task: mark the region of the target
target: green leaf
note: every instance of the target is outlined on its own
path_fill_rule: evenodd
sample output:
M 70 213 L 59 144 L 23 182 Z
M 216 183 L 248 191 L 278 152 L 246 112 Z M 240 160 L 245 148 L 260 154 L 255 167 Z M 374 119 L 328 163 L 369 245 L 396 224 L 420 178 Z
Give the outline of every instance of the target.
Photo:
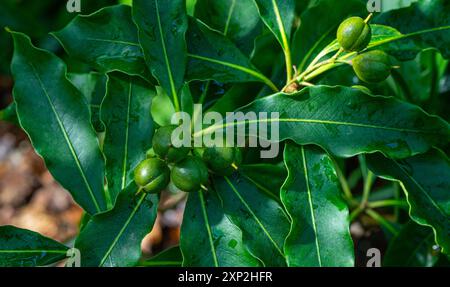
M 291 33 L 294 19 L 295 15 L 295 0 L 254 0 L 258 8 L 258 10 L 262 20 L 265 24 L 272 32 L 278 40 L 284 50 L 289 49 L 289 45 L 291 37 Z
M 67 247 L 49 238 L 47 238 L 35 232 L 10 226 L 0 226 L 0 267 L 26 267 L 43 266 L 52 264 L 66 258 Z
M 100 120 L 100 106 L 105 96 L 106 92 L 106 83 L 107 79 L 106 75 L 93 72 L 89 73 L 68 73 L 68 78 L 72 83 L 84 96 L 88 102 L 91 113 L 91 120 L 92 124 L 97 132 L 104 132 L 104 127 Z
M 141 76 L 148 79 L 149 73 L 145 63 L 143 53 L 139 45 L 137 28 L 132 21 L 131 12 L 131 7 L 124 5 L 118 5 L 104 8 L 88 16 L 78 15 L 70 24 L 60 31 L 56 32 L 52 34 L 61 44 L 70 56 L 90 64 L 97 69 L 103 72 L 120 71 L 132 75 Z
M 181 230 L 180 246 L 184 257 L 183 266 L 196 267 L 231 267 L 260 266 L 259 261 L 250 254 L 245 248 L 242 241 L 242 233 L 240 229 L 231 222 L 229 218 L 225 215 L 217 194 L 213 191 L 204 192 L 200 191 L 198 192 L 189 194 Z
M 47 167 L 58 182 L 71 193 L 76 202 L 92 215 L 106 210 L 107 204 L 103 190 L 104 164 L 96 135 L 90 121 L 90 115 L 87 103 L 83 96 L 66 78 L 66 66 L 61 60 L 49 52 L 35 48 L 28 37 L 21 33 L 11 32 L 16 46 L 12 64 L 12 72 L 15 78 L 14 97 L 17 107 L 17 113 L 22 127 L 28 134 L 36 150 L 44 159 Z
M 230 39 L 244 54 L 249 55 L 253 51 L 254 45 L 254 39 L 261 33 L 261 22 L 259 18 L 258 12 L 253 0 L 224 0 L 220 1 L 212 0 L 198 0 L 196 5 L 195 16 L 197 18 L 213 29 L 219 31 Z
M 386 12 L 379 15 L 374 19 L 374 23 L 387 25 L 392 27 L 404 34 L 413 34 L 414 44 L 423 49 L 430 47 L 437 48 L 446 59 L 450 58 L 450 6 L 447 0 L 437 0 L 431 1 L 419 1 L 408 7 L 403 8 Z M 413 59 L 417 52 L 403 55 L 405 59 Z M 430 33 L 419 32 L 424 30 L 435 31 Z M 399 52 L 398 56 L 402 55 Z
M 436 150 L 432 150 L 427 153 L 419 155 L 403 160 L 396 160 L 388 159 L 379 154 L 375 154 L 367 156 L 368 167 L 376 174 L 387 179 L 396 180 L 400 181 L 405 192 L 410 208 L 410 215 L 413 220 L 421 225 L 431 226 L 435 234 L 437 244 L 441 246 L 444 253 L 449 254 L 450 250 L 450 175 L 450 162 L 444 153 Z
M 107 93 L 101 105 L 100 114 L 106 131 L 103 145 L 103 149 L 106 159 L 106 174 L 109 191 L 113 202 L 114 202 L 118 194 L 133 181 L 133 175 L 134 169 L 140 162 L 146 158 L 145 154 L 147 150 L 151 148 L 151 141 L 154 130 L 154 126 L 153 121 L 150 115 L 151 105 L 154 93 L 145 82 L 136 77 L 115 74 L 109 76 L 107 86 Z
M 181 92 L 181 109 L 184 113 L 185 112 L 191 116 L 193 115 L 194 106 L 194 102 L 192 94 L 190 89 L 189 84 L 185 84 L 182 89 Z
M 274 197 L 275 200 L 280 201 L 279 197 L 280 193 L 280 189 L 287 175 L 287 172 L 284 166 L 280 165 L 268 164 L 247 164 L 239 167 L 239 172 L 256 186 L 262 191 L 267 193 L 270 196 Z
M 243 242 L 252 255 L 259 259 L 266 266 L 286 266 L 286 263 L 283 251 L 284 242 L 289 230 L 289 221 L 287 216 L 280 204 L 259 190 L 247 180 L 238 175 L 232 178 L 216 178 L 214 181 L 215 188 L 222 202 L 224 212 L 233 223 L 240 228 L 243 234 Z
M 383 259 L 383 266 L 421 267 L 432 267 L 439 259 L 438 253 L 433 251 L 434 239 L 432 229 L 428 227 L 419 225 L 411 221 L 402 227 L 399 234 L 389 242 L 389 245 Z
M 279 140 L 291 139 L 298 144 L 317 144 L 335 155 L 342 157 L 350 157 L 362 153 L 380 151 L 393 158 L 403 158 L 428 151 L 433 145 L 446 144 L 450 137 L 450 131 L 448 123 L 435 116 L 430 116 L 418 107 L 391 97 L 371 96 L 357 89 L 342 87 L 316 86 L 304 89 L 296 94 L 288 95 L 280 93 L 257 100 L 240 110 L 245 113 L 250 112 L 279 112 L 279 119 L 271 118 L 263 121 L 268 122 L 268 130 L 271 130 L 273 124 L 279 124 Z M 238 125 L 245 125 L 246 121 L 236 121 L 232 123 L 214 125 L 194 134 L 194 138 Z M 257 135 L 264 138 L 264 135 Z
M 75 243 L 75 247 L 79 249 L 81 253 L 81 265 L 92 267 L 115 267 L 113 266 L 128 267 L 135 266 L 139 260 L 141 255 L 141 242 L 146 235 L 151 231 L 157 215 L 158 196 L 142 193 L 137 195 L 138 187 L 133 183 L 119 194 L 116 204 L 112 210 L 102 214 L 95 215 L 84 227 Z
M 8 122 L 14 124 L 18 126 L 20 125 L 17 117 L 16 106 L 15 102 L 12 102 L 12 103 L 2 110 L 0 110 L 0 120 Z
M 211 29 L 197 19 L 189 18 L 189 29 L 186 37 L 188 44 L 188 52 L 189 59 L 186 78 L 190 80 L 216 80 L 223 83 L 235 83 L 256 81 L 265 83 L 277 92 L 276 86 L 265 76 L 254 67 L 249 59 L 226 37 L 222 34 Z
M 148 66 L 154 76 L 165 90 L 172 98 L 176 110 L 180 111 L 179 92 L 183 85 L 185 71 L 187 58 L 187 51 L 185 39 L 185 34 L 188 27 L 186 9 L 186 2 L 182 0 L 163 1 L 159 0 L 135 0 L 133 3 L 133 16 L 139 31 L 139 40 L 144 51 L 145 58 Z
M 289 266 L 316 267 L 328 266 L 335 267 L 354 266 L 354 248 L 349 229 L 350 224 L 348 207 L 342 197 L 338 178 L 334 169 L 333 161 L 325 152 L 315 146 L 297 146 L 293 144 L 287 144 L 284 153 L 284 160 L 288 170 L 288 176 L 281 190 L 281 198 L 292 220 L 291 229 L 285 243 L 285 254 Z
M 254 0 L 258 8 L 258 10 L 262 20 L 268 28 L 275 36 L 279 42 L 284 52 L 287 71 L 287 77 L 290 81 L 292 77 L 292 62 L 290 46 L 292 28 L 295 16 L 295 0 Z
M 340 23 L 348 17 L 352 15 L 363 16 L 367 14 L 366 4 L 359 0 L 346 0 L 345 4 L 336 4 L 336 0 L 320 0 L 317 4 L 303 12 L 300 17 L 301 24 L 294 34 L 292 43 L 293 63 L 298 65 L 298 70 L 303 71 L 313 58 L 325 47 L 336 38 L 336 32 Z M 328 16 L 323 17 L 324 13 Z M 320 21 L 316 20 L 320 18 Z
M 161 252 L 153 257 L 149 259 L 139 263 L 138 266 L 151 267 L 181 267 L 183 259 L 181 251 L 179 246 L 175 246 Z
M 157 95 L 153 99 L 151 109 L 151 114 L 153 119 L 159 126 L 163 126 L 170 125 L 172 116 L 175 114 L 175 109 L 169 97 L 164 89 L 158 86 L 157 85 L 156 90 Z

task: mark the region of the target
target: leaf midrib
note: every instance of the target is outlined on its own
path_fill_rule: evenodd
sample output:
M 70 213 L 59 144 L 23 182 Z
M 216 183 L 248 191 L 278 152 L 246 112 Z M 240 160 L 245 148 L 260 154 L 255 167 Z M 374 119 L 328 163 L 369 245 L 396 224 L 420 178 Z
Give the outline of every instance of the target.
M 213 240 L 211 228 L 209 222 L 208 213 L 207 215 L 205 200 L 202 191 L 198 191 L 201 204 L 202 214 L 207 232 L 208 234 L 208 238 L 210 246 L 212 256 L 214 264 L 214 267 L 219 267 L 216 251 L 214 245 L 214 240 Z
M 174 102 L 175 107 L 178 112 L 179 109 L 179 105 L 177 92 L 173 78 L 172 72 L 169 59 L 168 57 L 166 45 L 163 31 L 162 26 L 159 9 L 159 5 L 158 0 L 154 0 L 155 2 L 156 13 L 158 26 L 164 57 L 164 59 L 168 75 L 171 88 L 172 95 Z
M 249 212 L 258 225 L 269 240 L 274 246 L 280 255 L 284 258 L 284 253 L 283 253 L 278 245 L 272 237 L 266 228 L 250 207 L 243 197 L 242 197 L 228 177 L 225 176 L 224 179 L 225 179 L 227 183 L 238 198 L 240 201 Z
M 271 80 L 261 73 L 255 70 L 250 69 L 243 66 L 228 62 L 223 61 L 208 57 L 194 54 L 188 52 L 187 56 L 196 59 L 213 63 L 225 66 L 248 74 L 258 79 L 269 86 L 273 91 L 278 92 L 278 88 L 273 83 Z
M 408 173 L 396 160 L 392 160 L 395 164 L 408 179 L 425 195 L 432 204 L 439 212 L 439 213 L 445 217 L 446 217 L 446 214 L 441 208 L 435 201 L 428 193 L 422 185 L 415 180 L 413 176 Z M 410 193 L 406 190 L 404 190 L 408 193 Z
M 236 2 L 236 0 L 232 0 L 232 3 L 229 10 L 228 15 L 224 29 L 223 35 L 227 36 L 230 23 L 232 18 L 232 14 L 233 14 Z
M 384 126 L 379 126 L 367 124 L 347 122 L 336 121 L 324 120 L 311 119 L 293 118 L 285 118 L 276 120 L 270 119 L 247 120 L 245 121 L 236 121 L 232 123 L 221 124 L 212 126 L 197 132 L 192 135 L 195 137 L 212 133 L 217 130 L 235 126 L 265 122 L 269 123 L 278 122 L 295 122 L 315 124 L 341 125 L 354 126 L 354 127 L 367 128 L 386 130 L 401 132 L 419 133 L 432 134 L 441 134 L 434 131 L 424 130 L 420 130 L 401 128 L 390 127 Z
M 105 262 L 108 258 L 116 245 L 128 226 L 140 207 L 144 201 L 147 195 L 147 194 L 144 193 L 141 197 L 136 205 L 133 209 L 129 216 L 122 227 L 119 232 L 114 239 L 109 248 L 100 262 L 99 267 L 103 266 Z
M 122 177 L 121 190 L 125 189 L 126 183 L 126 179 L 128 170 L 127 169 L 128 152 L 129 138 L 129 132 L 130 110 L 132 94 L 132 80 L 130 80 L 129 87 L 128 97 L 127 102 L 127 114 L 126 118 L 125 137 L 124 152 L 122 170 Z
M 319 241 L 317 227 L 316 219 L 313 206 L 312 200 L 312 195 L 310 187 L 308 170 L 306 157 L 304 149 L 304 146 L 301 146 L 302 158 L 303 170 L 304 168 L 305 183 L 307 191 L 308 196 L 308 200 L 311 216 L 313 230 L 315 237 L 315 242 L 319 267 L 322 267 L 321 255 Z
M 38 81 L 40 86 L 46 97 L 54 115 L 57 121 L 59 127 L 65 139 L 69 149 L 74 159 L 78 169 L 86 186 L 89 194 L 96 208 L 97 212 L 101 212 L 99 205 L 95 197 L 91 186 L 87 179 L 84 171 L 79 160 L 77 153 L 76 153 L 72 143 L 66 132 L 65 127 L 59 116 L 47 90 L 46 90 L 45 86 L 36 69 L 33 63 L 29 63 L 33 71 L 34 75 Z

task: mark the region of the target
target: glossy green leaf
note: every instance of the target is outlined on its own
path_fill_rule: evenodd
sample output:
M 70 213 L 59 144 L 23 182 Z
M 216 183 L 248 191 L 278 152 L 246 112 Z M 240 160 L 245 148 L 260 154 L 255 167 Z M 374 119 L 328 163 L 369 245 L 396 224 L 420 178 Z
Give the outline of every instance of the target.
M 404 34 L 413 34 L 413 43 L 423 49 L 430 47 L 436 47 L 447 60 L 450 56 L 450 6 L 447 0 L 426 0 L 415 3 L 408 7 L 403 8 L 386 12 L 379 15 L 374 19 L 374 23 L 387 25 L 392 27 Z M 397 56 L 407 59 L 413 59 L 417 52 L 400 54 L 399 52 Z M 419 31 L 429 30 L 432 33 L 420 33 Z M 407 43 L 411 39 L 406 39 Z
M 0 267 L 24 267 L 45 266 L 59 261 L 65 258 L 68 248 L 65 246 L 49 238 L 47 238 L 35 232 L 10 226 L 0 226 Z
M 275 36 L 279 42 L 284 52 L 286 69 L 287 79 L 288 83 L 293 78 L 293 70 L 291 50 L 290 46 L 291 38 L 291 33 L 295 16 L 295 0 L 254 0 L 262 20 L 268 28 Z
M 422 267 L 432 267 L 437 261 L 439 259 L 438 252 L 433 251 L 433 247 L 435 244 L 432 229 L 428 227 L 419 225 L 412 221 L 410 221 L 402 227 L 399 234 L 389 242 L 389 245 L 383 259 L 383 266 Z
M 139 263 L 138 266 L 151 267 L 181 267 L 183 259 L 181 251 L 179 246 L 174 246 L 159 253 L 151 258 Z
M 154 121 L 160 126 L 165 126 L 171 124 L 171 119 L 175 112 L 175 108 L 169 97 L 163 88 L 156 86 L 156 95 L 153 99 L 151 109 L 151 114 Z
M 181 92 L 181 109 L 184 113 L 185 112 L 191 116 L 193 115 L 194 106 L 194 102 L 192 94 L 190 89 L 189 84 L 185 84 L 182 89 Z
M 75 243 L 75 247 L 79 249 L 81 254 L 81 266 L 98 267 L 111 267 L 118 266 L 125 267 L 135 266 L 139 260 L 141 253 L 141 242 L 146 235 L 152 230 L 157 214 L 158 196 L 141 193 L 137 195 L 138 187 L 133 183 L 119 194 L 116 204 L 113 209 L 105 213 L 94 216 L 84 227 Z
M 262 191 L 266 192 L 269 196 L 273 196 L 279 202 L 280 189 L 287 175 L 287 172 L 285 167 L 281 165 L 267 164 L 247 164 L 239 167 L 239 172 L 250 181 L 255 185 Z
M 257 100 L 240 110 L 245 113 L 250 111 L 257 112 L 279 112 L 279 118 L 266 119 L 269 132 L 273 124 L 279 124 L 279 136 L 280 140 L 290 139 L 299 144 L 315 143 L 333 154 L 343 157 L 349 157 L 362 153 L 380 151 L 393 158 L 403 158 L 420 153 L 426 152 L 431 146 L 447 143 L 450 137 L 450 131 L 448 123 L 437 117 L 428 115 L 418 107 L 390 97 L 372 96 L 359 90 L 346 87 L 316 86 L 304 89 L 296 94 L 288 95 L 280 93 Z M 195 133 L 194 138 L 233 126 L 246 124 L 243 120 L 232 123 L 215 125 Z M 256 136 L 265 138 L 260 133 Z
M 219 197 L 222 202 L 224 212 L 233 223 L 240 228 L 243 234 L 243 242 L 252 255 L 259 259 L 266 266 L 285 266 L 286 262 L 283 250 L 285 239 L 289 231 L 289 220 L 281 205 L 273 199 L 257 189 L 257 187 L 243 177 L 236 174 L 233 178 L 215 178 L 214 185 Z
M 107 79 L 106 75 L 93 72 L 89 73 L 69 73 L 68 78 L 72 83 L 84 96 L 88 102 L 91 113 L 91 120 L 92 124 L 97 132 L 104 132 L 104 127 L 100 120 L 100 106 L 105 96 L 106 92 L 106 83 Z
M 354 266 L 354 248 L 349 229 L 350 224 L 348 207 L 341 195 L 339 182 L 331 158 L 322 150 L 313 146 L 299 146 L 292 144 L 287 144 L 284 153 L 284 160 L 289 174 L 281 190 L 281 198 L 292 220 L 291 229 L 285 244 L 285 254 L 289 266 L 318 267 Z
M 96 136 L 90 121 L 90 115 L 87 103 L 83 96 L 66 78 L 66 66 L 60 59 L 48 52 L 35 48 L 24 34 L 13 32 L 15 51 L 12 64 L 12 72 L 15 78 L 14 97 L 21 126 L 28 134 L 36 151 L 44 158 L 47 167 L 57 181 L 71 193 L 76 202 L 82 206 L 87 212 L 94 214 L 106 210 L 107 203 L 103 189 L 104 169 L 104 163 Z
M 151 141 L 154 130 L 154 124 L 150 114 L 152 100 L 155 93 L 148 86 L 145 82 L 135 77 L 114 74 L 109 76 L 107 87 L 107 93 L 102 103 L 100 112 L 102 121 L 105 127 L 105 134 L 103 146 L 103 151 L 106 158 L 106 175 L 109 190 L 113 203 L 119 193 L 132 182 L 134 169 L 140 162 L 146 158 L 145 154 L 147 150 L 151 148 Z
M 368 166 L 374 173 L 385 178 L 397 180 L 401 182 L 410 206 L 410 215 L 413 220 L 419 224 L 433 227 L 437 244 L 442 247 L 444 253 L 449 254 L 450 248 L 450 162 L 446 155 L 436 150 L 432 150 L 427 153 L 419 155 L 403 160 L 396 160 L 388 159 L 379 154 L 374 154 L 367 157 Z
M 304 11 L 300 16 L 301 24 L 294 34 L 292 45 L 293 63 L 298 66 L 298 70 L 303 71 L 306 67 L 317 54 L 331 42 L 336 38 L 336 32 L 339 25 L 343 20 L 350 16 L 355 15 L 362 16 L 367 15 L 366 4 L 359 0 L 346 0 L 345 4 L 337 4 L 335 0 L 320 0 L 317 4 Z M 323 17 L 326 13 L 327 17 Z
M 133 0 L 133 17 L 138 27 L 139 33 L 139 40 L 143 49 L 147 64 L 153 75 L 170 96 L 174 103 L 176 110 L 180 110 L 179 96 L 179 92 L 183 85 L 185 71 L 187 58 L 187 51 L 185 37 L 188 24 L 187 23 L 186 4 L 184 0 L 173 0 L 169 1 L 155 0 Z
M 230 220 L 225 214 L 217 194 L 213 191 L 206 192 L 201 191 L 189 194 L 181 229 L 180 246 L 184 257 L 183 266 L 196 267 L 229 267 L 260 266 L 259 261 L 250 254 L 243 245 L 242 238 L 242 231 L 235 225 Z M 202 249 L 197 247 L 202 245 Z
M 262 20 L 265 24 L 273 33 L 280 43 L 284 50 L 288 50 L 290 42 L 293 23 L 295 15 L 295 0 L 254 0 L 258 8 L 258 10 Z
M 214 0 L 198 0 L 196 5 L 195 16 L 197 18 L 212 28 L 222 33 L 234 42 L 236 45 L 244 54 L 249 55 L 252 51 L 254 47 L 254 39 L 261 31 L 262 26 L 259 18 L 258 11 L 253 1 L 254 0 L 224 0 L 220 1 Z
M 212 30 L 199 20 L 189 18 L 189 29 L 186 37 L 188 44 L 189 59 L 186 77 L 190 80 L 216 80 L 225 83 L 235 82 L 233 83 L 255 81 L 265 83 L 276 91 L 277 89 L 271 81 L 254 67 L 249 58 L 244 55 L 229 39 L 219 32 Z
M 146 67 L 141 47 L 139 46 L 137 29 L 132 21 L 131 14 L 131 7 L 124 5 L 107 7 L 87 16 L 80 15 L 75 18 L 70 24 L 60 31 L 52 33 L 58 40 L 70 56 L 90 64 L 102 72 L 121 71 L 128 74 L 141 76 L 148 78 L 149 73 Z

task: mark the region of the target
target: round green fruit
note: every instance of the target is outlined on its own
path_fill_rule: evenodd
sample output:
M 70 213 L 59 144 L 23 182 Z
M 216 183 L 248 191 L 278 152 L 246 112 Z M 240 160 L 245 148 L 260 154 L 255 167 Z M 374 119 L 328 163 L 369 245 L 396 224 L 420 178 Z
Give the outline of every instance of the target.
M 134 172 L 134 179 L 136 184 L 143 189 L 146 193 L 158 193 L 163 190 L 167 186 L 170 181 L 170 170 L 163 160 L 156 158 L 151 158 L 143 161 L 137 166 Z
M 365 82 L 370 83 L 377 83 L 385 80 L 390 75 L 392 67 L 390 59 L 388 55 L 384 52 L 380 50 L 374 50 L 361 54 L 357 56 L 353 59 L 353 68 L 355 72 L 359 79 Z
M 242 161 L 242 154 L 240 149 L 235 147 L 211 147 L 205 149 L 203 156 L 203 160 L 212 171 L 217 174 L 225 176 L 231 175 L 235 171 L 235 167 L 239 166 Z
M 171 179 L 173 184 L 178 188 L 183 191 L 188 192 L 192 192 L 199 191 L 202 185 L 207 183 L 208 179 L 208 171 L 206 166 L 201 159 L 192 156 L 188 156 L 188 157 L 174 166 L 171 172 Z
M 182 160 L 186 157 L 190 150 L 188 147 L 180 147 L 178 148 L 173 146 L 171 138 L 173 131 L 178 127 L 175 125 L 168 125 L 170 126 L 165 126 L 158 129 L 155 134 L 152 141 L 154 151 L 160 158 L 172 163 L 178 162 Z
M 371 39 L 372 35 L 370 25 L 365 22 L 363 18 L 357 17 L 352 17 L 343 21 L 340 25 L 337 32 L 337 38 L 338 42 L 343 49 L 348 52 L 356 52 L 361 51 L 367 47 Z

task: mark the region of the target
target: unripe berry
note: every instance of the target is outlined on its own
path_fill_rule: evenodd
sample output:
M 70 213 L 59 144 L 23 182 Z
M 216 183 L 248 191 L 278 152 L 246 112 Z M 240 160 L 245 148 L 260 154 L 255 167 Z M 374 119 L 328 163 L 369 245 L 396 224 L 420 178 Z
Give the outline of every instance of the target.
M 134 179 L 136 184 L 143 189 L 146 193 L 158 193 L 164 189 L 168 184 L 170 180 L 170 170 L 166 164 L 161 160 L 157 158 L 151 158 L 143 161 L 137 166 L 134 172 Z
M 365 82 L 370 83 L 377 83 L 385 80 L 390 74 L 392 68 L 390 58 L 384 51 L 378 50 L 366 52 L 357 56 L 353 60 L 353 68 L 355 72 L 359 79 Z
M 370 25 L 365 22 L 363 18 L 357 17 L 352 17 L 343 21 L 340 25 L 337 32 L 337 38 L 338 42 L 343 49 L 348 52 L 357 52 L 361 51 L 367 47 L 370 42 L 372 35 Z

